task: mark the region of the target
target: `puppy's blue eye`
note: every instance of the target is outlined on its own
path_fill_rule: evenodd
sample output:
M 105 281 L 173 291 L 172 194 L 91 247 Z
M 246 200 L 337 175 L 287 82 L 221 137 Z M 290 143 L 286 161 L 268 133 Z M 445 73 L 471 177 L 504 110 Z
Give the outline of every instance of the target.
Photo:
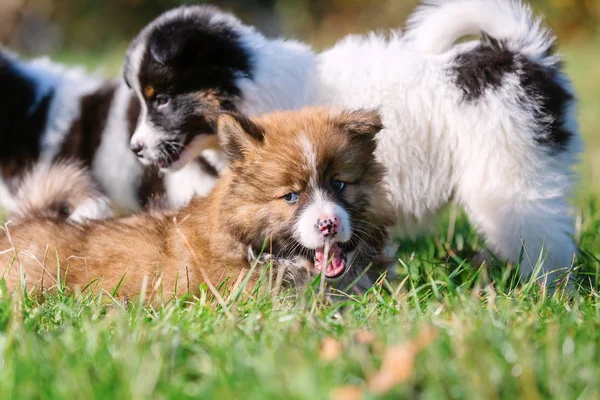
M 343 190 L 345 188 L 346 184 L 345 182 L 338 180 L 333 180 L 331 184 L 332 184 L 333 188 L 339 191 Z
M 288 193 L 282 197 L 287 203 L 291 204 L 295 204 L 299 199 L 299 194 L 294 192 L 289 192 L 291 193 Z

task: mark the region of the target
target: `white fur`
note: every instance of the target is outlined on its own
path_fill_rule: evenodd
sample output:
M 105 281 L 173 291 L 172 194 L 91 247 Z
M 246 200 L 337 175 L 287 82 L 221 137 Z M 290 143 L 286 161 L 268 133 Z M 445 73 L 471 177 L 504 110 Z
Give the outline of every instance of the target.
M 426 0 L 423 5 L 414 12 L 407 24 L 408 30 L 404 37 L 412 49 L 423 52 L 438 54 L 449 50 L 459 38 L 472 34 L 477 34 L 483 31 L 497 39 L 506 41 L 508 48 L 516 50 L 537 62 L 547 65 L 552 65 L 557 61 L 557 57 L 547 55 L 548 43 L 554 40 L 549 31 L 543 27 L 541 18 L 533 17 L 530 7 L 516 0 Z
M 129 132 L 127 111 L 132 94 L 125 84 L 121 82 L 116 91 L 108 117 L 107 123 L 102 134 L 101 142 L 92 163 L 92 173 L 120 213 L 129 213 L 139 210 L 138 191 L 143 174 L 143 170 L 135 155 L 129 150 Z
M 325 242 L 325 237 L 318 228 L 317 224 L 319 220 L 336 218 L 340 221 L 338 233 L 333 238 L 335 242 L 343 243 L 351 239 L 352 232 L 352 228 L 349 216 L 346 210 L 337 203 L 328 198 L 320 189 L 316 189 L 313 194 L 308 205 L 302 211 L 296 223 L 294 231 L 297 239 L 304 247 L 312 249 L 324 248 Z
M 268 40 L 252 29 L 240 29 L 243 39 L 242 44 L 252 55 L 252 61 L 254 72 L 253 78 L 241 77 L 236 83 L 243 94 L 239 110 L 250 116 L 253 116 L 277 110 L 287 110 L 301 108 L 309 102 L 309 87 L 305 84 L 316 71 L 316 66 L 314 62 L 315 55 L 309 47 L 296 41 Z
M 74 210 L 69 217 L 69 220 L 73 222 L 80 223 L 90 220 L 97 220 L 109 218 L 113 216 L 110 200 L 104 196 L 96 196 L 98 197 L 91 198 L 85 201 Z
M 39 162 L 26 172 L 19 184 L 16 195 L 17 203 L 17 209 L 9 215 L 18 219 L 25 218 L 29 215 L 54 215 L 53 209 L 56 203 L 62 203 L 68 205 L 69 209 L 75 208 L 69 216 L 69 221 L 78 222 L 88 220 L 109 218 L 113 216 L 108 198 L 99 191 L 88 169 L 76 162 L 63 160 L 56 162 Z
M 18 208 L 18 204 L 13 193 L 9 188 L 7 184 L 1 176 L 0 179 L 0 203 L 4 210 L 9 213 L 14 213 Z
M 164 178 L 165 187 L 170 206 L 178 208 L 184 206 L 189 202 L 194 195 L 202 197 L 210 193 L 216 183 L 216 178 L 206 173 L 202 170 L 201 166 L 194 162 L 187 164 L 182 168 L 174 172 L 166 174 Z
M 159 159 L 161 155 L 160 148 L 160 144 L 165 141 L 172 139 L 172 136 L 165 133 L 149 121 L 147 117 L 147 107 L 144 103 L 142 107 L 142 114 L 137 127 L 133 136 L 131 137 L 130 142 L 132 145 L 138 143 L 143 145 L 143 149 L 141 153 L 142 157 L 138 158 L 140 162 L 145 165 L 150 165 L 154 164 L 154 161 Z
M 206 149 L 200 154 L 206 159 L 208 163 L 214 167 L 219 172 L 223 171 L 228 165 L 228 160 L 225 154 L 221 151 L 217 149 Z
M 301 146 L 303 150 L 305 160 L 310 169 L 311 173 L 310 177 L 311 181 L 310 182 L 312 186 L 317 187 L 317 179 L 319 175 L 317 168 L 317 158 L 316 153 L 313 147 L 312 143 L 306 136 L 302 135 L 300 138 Z

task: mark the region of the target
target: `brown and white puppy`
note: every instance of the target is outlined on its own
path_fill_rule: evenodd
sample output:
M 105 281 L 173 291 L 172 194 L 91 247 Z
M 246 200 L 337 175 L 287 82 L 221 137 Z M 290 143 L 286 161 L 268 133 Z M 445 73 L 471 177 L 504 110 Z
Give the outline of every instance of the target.
M 202 281 L 201 267 L 214 284 L 250 268 L 253 255 L 259 253 L 266 238 L 270 242 L 267 251 L 279 264 L 298 268 L 290 272 L 293 279 L 307 277 L 302 268 L 309 265 L 308 275 L 319 273 L 322 268 L 329 281 L 345 283 L 373 262 L 377 262 L 386 241 L 388 228 L 394 224 L 394 215 L 381 182 L 385 169 L 375 160 L 376 134 L 382 127 L 378 114 L 373 111 L 340 112 L 323 109 L 306 109 L 296 112 L 282 112 L 251 120 L 234 113 L 223 113 L 218 120 L 219 141 L 232 163 L 208 198 L 196 198 L 185 208 L 176 212 L 149 212 L 128 218 L 81 223 L 60 223 L 48 218 L 32 218 L 21 221 L 9 230 L 10 236 L 0 242 L 0 266 L 4 267 L 9 290 L 13 290 L 26 278 L 28 291 L 55 287 L 59 270 L 62 282 L 69 288 L 83 287 L 93 280 L 100 280 L 104 289 L 112 291 L 118 287 L 118 295 L 127 296 L 139 294 L 146 276 L 149 288 L 160 287 L 163 294 L 175 294 L 195 290 Z M 323 257 L 326 243 L 331 245 L 331 262 L 327 266 Z M 197 256 L 191 257 L 184 239 L 188 240 Z

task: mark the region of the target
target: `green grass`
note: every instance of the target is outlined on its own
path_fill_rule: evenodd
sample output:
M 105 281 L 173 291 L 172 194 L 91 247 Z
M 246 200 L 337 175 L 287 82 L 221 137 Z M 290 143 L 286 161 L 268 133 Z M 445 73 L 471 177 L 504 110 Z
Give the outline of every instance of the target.
M 0 300 L 0 392 L 7 398 L 275 398 L 328 398 L 337 388 L 351 386 L 375 399 L 372 378 L 380 369 L 387 352 L 401 350 L 428 334 L 432 343 L 425 344 L 413 367 L 410 356 L 394 358 L 397 367 L 407 371 L 407 377 L 398 377 L 398 384 L 380 396 L 386 398 L 477 398 L 514 397 L 597 398 L 600 393 L 600 301 L 597 293 L 582 290 L 581 295 L 569 300 L 559 291 L 552 298 L 545 295 L 536 284 L 525 284 L 516 288 L 512 281 L 514 274 L 495 269 L 475 271 L 456 259 L 445 261 L 432 238 L 414 244 L 418 253 L 402 252 L 401 259 L 410 268 L 400 271 L 401 283 L 393 283 L 391 295 L 378 287 L 362 297 L 345 298 L 326 304 L 311 289 L 303 294 L 260 295 L 226 304 L 232 318 L 204 292 L 198 298 L 167 302 L 153 307 L 113 300 L 108 296 L 54 294 L 41 303 L 36 299 L 14 297 Z M 374 337 L 373 341 L 364 343 L 359 334 L 368 330 Z M 467 242 L 475 239 L 468 234 Z
M 597 290 L 600 276 L 600 208 L 598 204 L 600 164 L 600 140 L 596 130 L 600 123 L 600 41 L 566 47 L 566 63 L 582 102 L 580 117 L 587 148 L 582 165 L 582 180 L 575 199 L 579 218 L 576 239 L 582 251 L 575 268 L 584 287 L 572 298 L 558 291 L 551 297 L 532 282 L 517 283 L 515 271 L 497 262 L 489 268 L 473 269 L 466 260 L 483 249 L 483 243 L 460 215 L 455 225 L 442 218 L 437 233 L 412 242 L 403 242 L 399 254 L 398 279 L 381 284 L 391 290 L 389 294 L 379 286 L 363 297 L 347 297 L 328 304 L 310 289 L 306 293 L 260 294 L 227 302 L 227 314 L 205 290 L 200 296 L 150 306 L 110 299 L 109 295 L 55 293 L 42 300 L 17 295 L 0 299 L 0 397 L 8 399 L 39 398 L 83 398 L 114 399 L 181 398 L 326 399 L 342 387 L 369 398 L 525 398 L 600 399 L 600 297 Z M 380 394 L 374 380 L 380 371 L 391 373 L 396 385 Z M 373 340 L 360 339 L 366 330 L 373 335 Z M 410 355 L 420 347 L 414 365 Z M 396 352 L 391 362 L 383 360 Z

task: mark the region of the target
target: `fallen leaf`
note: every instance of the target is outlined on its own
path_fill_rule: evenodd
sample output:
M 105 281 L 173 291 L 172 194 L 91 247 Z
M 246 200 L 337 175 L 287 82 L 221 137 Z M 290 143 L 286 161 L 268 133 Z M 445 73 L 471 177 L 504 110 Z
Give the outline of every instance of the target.
M 327 361 L 331 361 L 339 357 L 342 352 L 342 347 L 340 343 L 336 339 L 332 337 L 328 337 L 322 341 L 320 351 L 320 355 L 321 359 Z
M 348 386 L 343 386 L 336 388 L 331 391 L 331 397 L 330 395 L 331 400 L 362 400 L 364 397 L 362 389 L 358 386 L 354 385 L 346 385 Z
M 420 333 L 418 336 L 411 341 L 398 345 L 388 347 L 385 352 L 382 365 L 379 371 L 368 379 L 367 384 L 368 389 L 373 392 L 379 394 L 384 394 L 398 384 L 405 382 L 413 374 L 415 360 L 418 353 L 431 343 L 437 334 L 434 328 L 428 328 Z

